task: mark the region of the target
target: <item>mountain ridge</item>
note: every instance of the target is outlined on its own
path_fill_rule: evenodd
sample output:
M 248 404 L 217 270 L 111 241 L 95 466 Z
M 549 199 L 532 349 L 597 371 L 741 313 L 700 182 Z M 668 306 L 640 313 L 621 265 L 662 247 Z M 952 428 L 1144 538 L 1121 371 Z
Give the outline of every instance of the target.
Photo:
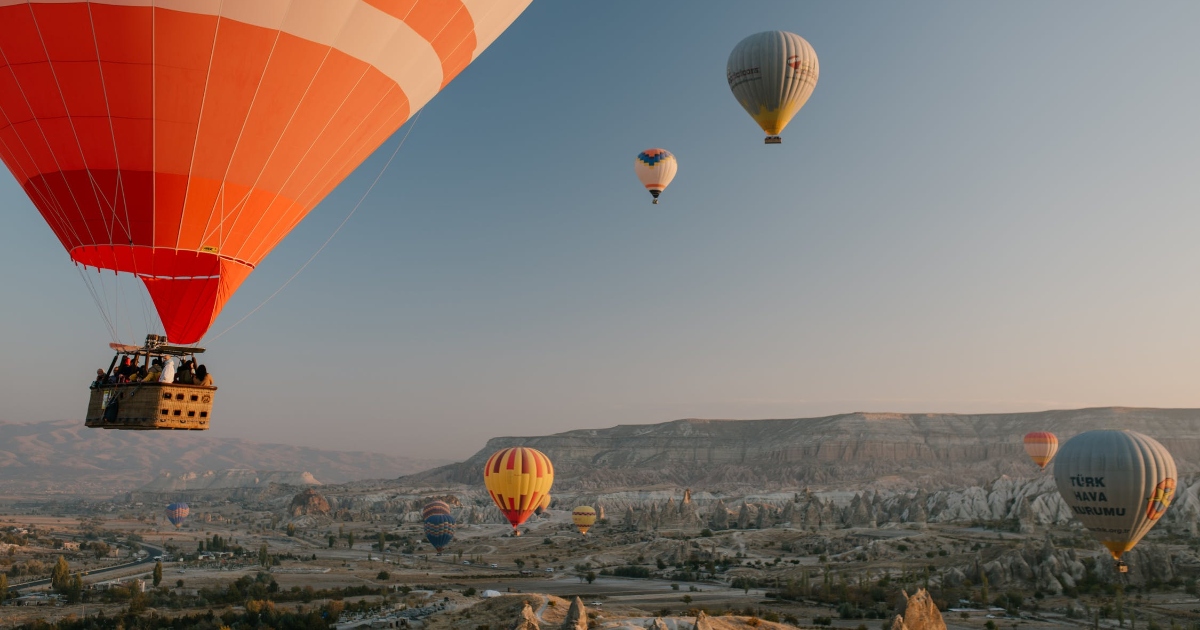
M 605 429 L 581 429 L 545 436 L 491 438 L 480 452 L 464 461 L 400 478 L 415 483 L 482 483 L 482 466 L 488 455 L 504 447 L 529 446 L 543 451 L 555 462 L 557 489 L 600 490 L 623 486 L 688 485 L 695 487 L 756 487 L 764 489 L 813 485 L 838 486 L 898 476 L 912 483 L 941 487 L 966 482 L 978 484 L 1003 476 L 1029 472 L 1021 438 L 1030 431 L 1047 430 L 1059 434 L 1062 441 L 1083 430 L 1131 428 L 1166 442 L 1183 471 L 1194 471 L 1200 463 L 1200 409 L 1166 409 L 1119 407 L 1099 407 L 1085 409 L 993 414 L 895 413 L 852 413 L 812 418 L 745 420 L 686 419 L 646 425 L 619 425 Z
M 446 460 L 424 460 L 377 453 L 327 450 L 257 442 L 235 438 L 217 438 L 193 432 L 137 431 L 109 431 L 86 428 L 77 420 L 23 423 L 0 422 L 0 492 L 13 494 L 44 493 L 68 495 L 107 496 L 136 489 L 168 472 L 175 476 L 242 469 L 261 471 L 294 471 L 298 474 L 307 473 L 324 483 L 337 483 L 367 478 L 381 478 L 413 473 L 440 464 Z

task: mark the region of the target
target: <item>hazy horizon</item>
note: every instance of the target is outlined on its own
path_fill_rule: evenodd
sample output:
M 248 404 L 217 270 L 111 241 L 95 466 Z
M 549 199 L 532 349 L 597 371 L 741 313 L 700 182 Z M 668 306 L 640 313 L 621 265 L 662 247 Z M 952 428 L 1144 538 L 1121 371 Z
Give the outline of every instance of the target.
M 1106 406 L 1200 408 L 1200 330 L 1193 322 L 1200 300 L 1193 277 L 1199 266 L 1198 119 L 1200 44 L 1191 34 L 1200 5 L 1182 2 L 1137 6 L 1113 2 L 858 5 L 763 2 L 748 6 L 674 1 L 645 6 L 535 2 L 498 41 L 430 103 L 371 197 L 308 269 L 262 309 L 208 346 L 204 358 L 219 387 L 210 436 L 451 460 L 474 454 L 489 438 L 696 418 L 800 418 L 851 412 L 997 413 Z M 9 218 L 0 238 L 6 300 L 0 312 L 0 421 L 83 420 L 90 376 L 111 359 L 108 333 L 68 256 L 10 175 L 1 177 L 0 197 Z M 773 28 L 798 32 L 816 48 L 822 71 L 812 98 L 783 134 L 782 146 L 762 146 L 761 133 L 729 93 L 724 76 L 726 56 L 743 36 Z M 223 332 L 277 290 L 329 236 L 376 177 L 407 125 L 324 202 L 257 268 L 212 328 Z M 658 145 L 674 152 L 680 173 L 655 207 L 637 182 L 631 165 L 637 152 Z M 140 341 L 147 328 L 136 298 L 120 324 L 122 341 Z

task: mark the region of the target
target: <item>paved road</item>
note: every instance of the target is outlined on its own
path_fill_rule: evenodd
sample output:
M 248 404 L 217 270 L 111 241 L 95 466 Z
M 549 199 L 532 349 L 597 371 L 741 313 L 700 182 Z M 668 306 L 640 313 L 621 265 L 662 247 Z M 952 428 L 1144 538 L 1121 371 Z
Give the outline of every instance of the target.
M 144 543 L 140 543 L 141 547 L 150 554 L 144 558 L 130 562 L 94 570 L 89 571 L 85 577 L 90 578 L 147 564 L 153 565 L 155 556 L 163 555 L 163 549 Z M 10 586 L 10 590 L 24 591 L 31 588 L 49 585 L 52 581 L 48 578 L 45 579 L 27 582 Z

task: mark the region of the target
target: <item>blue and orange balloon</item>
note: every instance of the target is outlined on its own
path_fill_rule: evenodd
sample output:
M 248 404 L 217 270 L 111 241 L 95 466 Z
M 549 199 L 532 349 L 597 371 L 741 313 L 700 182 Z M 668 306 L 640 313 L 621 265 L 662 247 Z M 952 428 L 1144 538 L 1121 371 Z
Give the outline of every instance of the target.
M 190 513 L 189 507 L 186 503 L 180 502 L 167 505 L 166 512 L 167 519 L 178 529 Z
M 654 198 L 652 203 L 657 204 L 659 196 L 674 178 L 678 168 L 678 164 L 673 154 L 662 148 L 652 148 L 639 153 L 635 160 L 635 173 L 641 182 Z
M 455 531 L 455 525 L 456 521 L 452 515 L 447 513 L 435 513 L 425 518 L 423 525 L 426 538 L 434 547 L 439 554 L 453 540 Z

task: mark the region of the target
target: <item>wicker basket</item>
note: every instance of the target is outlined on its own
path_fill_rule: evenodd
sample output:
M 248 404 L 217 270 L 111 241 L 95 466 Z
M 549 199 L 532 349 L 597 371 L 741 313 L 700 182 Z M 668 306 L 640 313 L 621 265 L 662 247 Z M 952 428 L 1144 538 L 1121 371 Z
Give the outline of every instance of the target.
M 88 427 L 112 429 L 153 430 L 208 430 L 216 387 L 151 382 L 153 383 L 129 383 L 92 388 L 85 424 Z

